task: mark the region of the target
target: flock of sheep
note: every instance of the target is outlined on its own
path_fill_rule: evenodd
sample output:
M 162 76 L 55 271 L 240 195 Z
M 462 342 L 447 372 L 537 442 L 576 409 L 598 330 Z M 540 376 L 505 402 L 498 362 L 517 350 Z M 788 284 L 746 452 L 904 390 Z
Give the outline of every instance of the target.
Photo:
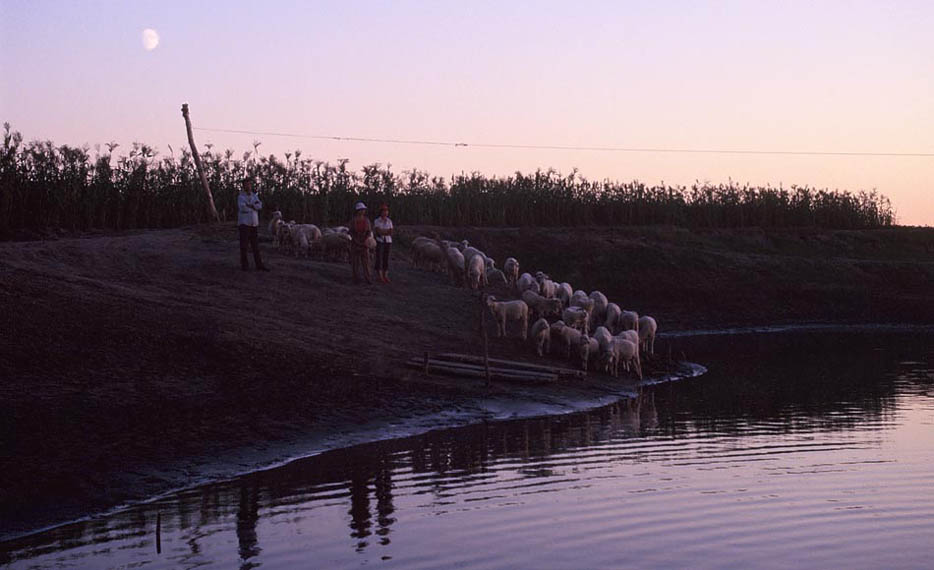
M 520 274 L 519 262 L 513 256 L 506 259 L 501 270 L 497 268 L 494 260 L 464 240 L 459 242 L 420 236 L 413 241 L 413 259 L 416 267 L 450 274 L 453 284 L 480 291 L 493 286 L 514 293 L 515 299 L 501 300 L 491 295 L 486 297 L 486 305 L 497 326 L 497 337 L 507 336 L 507 325 L 517 323 L 522 340 L 530 340 L 539 356 L 549 353 L 577 360 L 585 372 L 591 366 L 618 377 L 621 369 L 632 371 L 641 379 L 642 369 L 640 352 L 653 355 L 657 323 L 652 316 L 640 316 L 634 311 L 623 309 L 599 291 L 586 292 L 575 289 L 567 282 L 558 283 L 542 272 Z M 295 256 L 316 254 L 331 259 L 345 259 L 349 257 L 351 239 L 346 226 L 320 229 L 315 225 L 283 221 L 281 212 L 275 211 L 268 227 L 277 248 Z
M 269 225 L 269 232 L 273 236 L 274 244 L 277 248 L 295 256 L 309 256 L 316 254 L 332 259 L 348 259 L 351 245 L 351 238 L 348 227 L 342 226 L 320 229 L 315 224 L 300 224 L 293 221 L 284 222 L 281 211 L 275 211 Z
M 413 241 L 415 265 L 419 267 L 449 273 L 454 284 L 478 290 L 494 285 L 514 293 L 515 299 L 501 300 L 491 296 L 486 296 L 486 305 L 497 326 L 497 337 L 507 336 L 507 325 L 517 323 L 523 340 L 530 340 L 539 356 L 547 352 L 578 360 L 584 371 L 591 365 L 618 378 L 621 368 L 642 377 L 641 352 L 653 355 L 657 323 L 652 316 L 640 316 L 634 311 L 623 309 L 599 291 L 586 292 L 575 289 L 567 282 L 558 283 L 542 272 L 520 274 L 519 262 L 513 256 L 506 259 L 501 270 L 496 268 L 494 260 L 465 241 L 456 242 L 421 236 Z

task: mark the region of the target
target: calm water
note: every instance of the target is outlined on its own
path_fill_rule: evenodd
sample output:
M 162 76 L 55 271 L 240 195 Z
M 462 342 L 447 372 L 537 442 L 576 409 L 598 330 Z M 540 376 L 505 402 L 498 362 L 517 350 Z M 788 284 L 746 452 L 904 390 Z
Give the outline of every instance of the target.
M 490 423 L 339 450 L 225 483 L 192 490 L 97 520 L 79 523 L 0 545 L 0 562 L 15 567 L 103 567 L 338 568 L 367 566 L 385 568 L 789 568 L 931 568 L 934 561 L 934 337 L 919 334 L 846 334 L 818 332 L 681 339 L 675 347 L 710 368 L 702 377 L 647 388 L 639 398 L 585 412 L 552 417 Z

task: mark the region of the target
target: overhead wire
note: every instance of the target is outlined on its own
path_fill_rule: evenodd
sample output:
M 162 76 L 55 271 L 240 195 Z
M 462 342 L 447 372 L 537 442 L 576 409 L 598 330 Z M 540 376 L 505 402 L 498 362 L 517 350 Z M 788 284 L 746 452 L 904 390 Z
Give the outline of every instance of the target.
M 324 135 L 203 127 L 193 127 L 198 131 L 259 136 L 267 136 L 329 140 L 344 142 L 357 142 L 395 144 L 441 146 L 457 148 L 483 148 L 529 150 L 592 151 L 603 152 L 683 153 L 704 154 L 780 155 L 821 156 L 903 157 L 934 157 L 934 153 L 906 152 L 817 151 L 740 149 L 707 149 L 685 148 L 635 147 L 522 144 L 445 141 Z

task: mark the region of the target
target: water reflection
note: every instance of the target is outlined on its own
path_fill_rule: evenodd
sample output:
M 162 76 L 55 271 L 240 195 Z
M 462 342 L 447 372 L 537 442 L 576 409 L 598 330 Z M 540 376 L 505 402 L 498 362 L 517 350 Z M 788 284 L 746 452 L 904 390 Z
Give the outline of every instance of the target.
M 232 482 L 200 488 L 98 520 L 69 525 L 35 536 L 0 545 L 0 562 L 21 561 L 43 565 L 78 564 L 96 555 L 110 561 L 102 565 L 160 563 L 170 566 L 194 566 L 212 562 L 249 570 L 282 551 L 284 543 L 335 544 L 327 538 L 340 531 L 342 549 L 360 556 L 373 551 L 386 552 L 404 529 L 399 514 L 427 508 L 436 515 L 466 501 L 485 502 L 507 495 L 514 504 L 516 491 L 543 492 L 542 484 L 560 492 L 585 483 L 573 482 L 579 471 L 614 465 L 667 462 L 687 448 L 678 465 L 712 456 L 702 449 L 689 448 L 693 439 L 733 438 L 759 445 L 759 437 L 799 433 L 812 439 L 820 432 L 873 430 L 859 445 L 875 441 L 895 413 L 905 382 L 889 372 L 907 355 L 931 357 L 929 339 L 880 337 L 876 335 L 786 335 L 693 339 L 683 345 L 688 357 L 706 363 L 711 372 L 700 379 L 648 388 L 637 397 L 591 411 L 563 416 L 481 424 L 330 452 L 271 471 L 257 473 Z M 922 372 L 913 381 L 919 394 L 930 393 L 930 377 Z M 155 520 L 161 511 L 162 554 L 155 554 Z M 821 452 L 842 448 L 850 443 L 842 440 L 816 444 Z M 771 453 L 771 438 L 758 450 L 746 451 L 744 457 Z
M 240 498 L 239 507 L 237 512 L 236 531 L 238 542 L 238 550 L 241 563 L 240 568 L 244 570 L 249 570 L 260 565 L 249 560 L 258 555 L 262 550 L 258 544 L 256 526 L 259 519 L 259 491 L 255 486 L 249 487 L 245 485 L 240 488 Z

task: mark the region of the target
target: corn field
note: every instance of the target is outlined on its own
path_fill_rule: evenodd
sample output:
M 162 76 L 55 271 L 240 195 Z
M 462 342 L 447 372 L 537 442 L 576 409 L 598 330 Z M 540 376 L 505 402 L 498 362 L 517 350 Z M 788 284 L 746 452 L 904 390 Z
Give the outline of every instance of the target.
M 285 219 L 331 226 L 348 221 L 354 201 L 363 200 L 374 210 L 381 202 L 389 204 L 396 224 L 503 226 L 647 225 L 663 224 L 710 228 L 815 226 L 842 229 L 876 228 L 896 223 L 889 199 L 875 191 L 858 193 L 793 186 L 789 189 L 731 184 L 696 184 L 689 186 L 646 185 L 640 182 L 590 181 L 575 171 L 566 176 L 552 170 L 502 177 L 470 173 L 444 178 L 418 170 L 397 173 L 379 164 L 364 166 L 360 172 L 349 170 L 346 159 L 333 164 L 303 157 L 301 151 L 285 153 L 284 159 L 259 153 L 260 142 L 254 142 L 253 149 L 236 156 L 232 150 L 218 151 L 208 144 L 200 154 L 222 219 L 234 220 L 240 179 L 253 176 L 265 205 L 265 215 L 280 209 Z M 0 166 L 0 237 L 8 238 L 20 231 L 163 228 L 209 222 L 206 200 L 189 150 L 169 149 L 169 156 L 162 156 L 149 145 L 134 143 L 127 153 L 116 157 L 114 142 L 92 150 L 40 141 L 27 142 L 5 123 Z

